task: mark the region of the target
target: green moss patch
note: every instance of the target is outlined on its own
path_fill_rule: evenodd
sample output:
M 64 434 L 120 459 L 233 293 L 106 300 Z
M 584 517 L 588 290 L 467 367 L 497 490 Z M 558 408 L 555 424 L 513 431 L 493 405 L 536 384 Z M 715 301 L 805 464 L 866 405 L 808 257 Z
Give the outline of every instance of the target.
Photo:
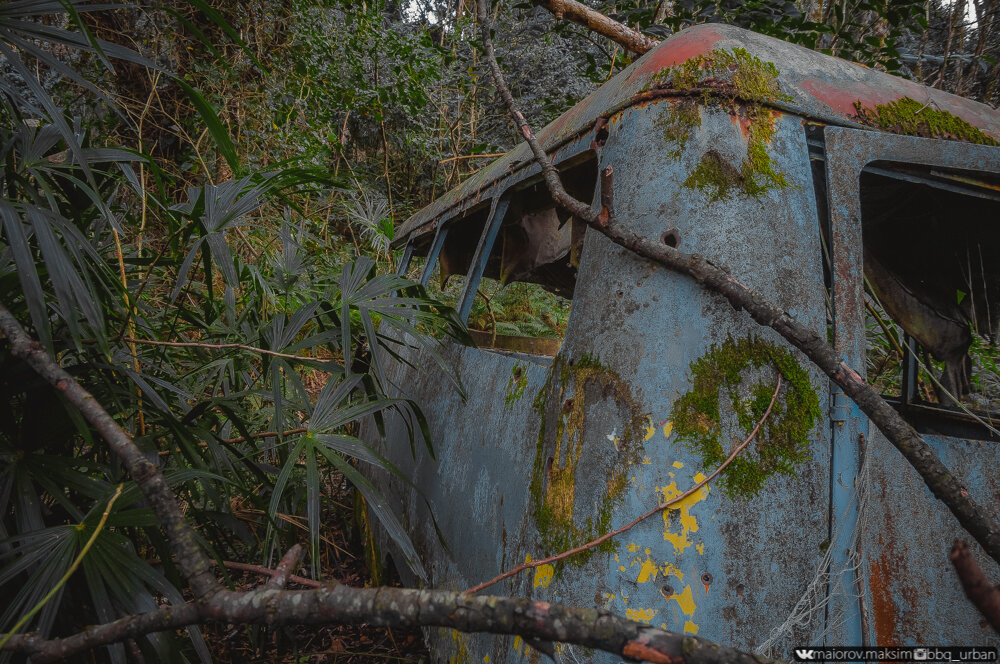
M 710 201 L 724 200 L 735 194 L 758 198 L 770 189 L 782 189 L 790 186 L 783 174 L 775 169 L 767 148 L 774 134 L 774 117 L 768 105 L 792 99 L 781 91 L 778 81 L 779 72 L 773 63 L 763 61 L 741 48 L 732 51 L 716 51 L 693 58 L 679 65 L 657 72 L 652 78 L 648 88 L 669 89 L 691 97 L 675 104 L 662 122 L 665 140 L 678 145 L 669 156 L 679 157 L 694 127 L 700 126 L 700 112 L 695 101 L 699 99 L 702 106 L 714 103 L 724 106 L 732 114 L 739 116 L 747 124 L 747 154 L 739 168 L 725 161 L 713 149 L 704 155 L 696 168 L 682 184 L 707 193 Z
M 1000 146 L 1000 142 L 964 120 L 948 112 L 937 110 L 908 97 L 904 97 L 891 103 L 870 108 L 864 107 L 860 101 L 855 102 L 856 118 L 860 123 L 893 133 L 913 136 L 951 140 L 995 146 Z
M 677 159 L 682 155 L 690 136 L 690 132 L 701 125 L 700 109 L 696 101 L 691 98 L 684 98 L 679 101 L 666 104 L 669 108 L 656 122 L 663 132 L 663 137 L 667 143 L 672 143 L 675 147 L 667 154 L 672 158 Z
M 520 363 L 516 363 L 512 369 L 510 378 L 507 384 L 505 392 L 505 406 L 510 407 L 523 396 L 527 383 L 526 368 Z
M 766 411 L 776 384 L 763 382 L 748 386 L 743 385 L 743 371 L 773 367 L 782 375 L 783 386 L 769 416 L 762 426 L 755 441 L 737 457 L 721 475 L 720 484 L 728 496 L 752 497 L 763 487 L 766 479 L 775 473 L 795 474 L 795 467 L 809 457 L 809 434 L 820 416 L 819 399 L 806 372 L 790 351 L 755 336 L 739 340 L 728 339 L 722 345 L 713 345 L 708 353 L 691 364 L 693 388 L 674 403 L 671 416 L 677 437 L 688 449 L 699 454 L 706 472 L 713 470 L 725 461 L 732 447 L 746 438 Z M 735 439 L 724 441 L 719 399 L 726 396 L 738 423 L 730 433 Z
M 648 416 L 641 411 L 628 386 L 617 373 L 603 366 L 597 358 L 587 355 L 575 361 L 556 356 L 548 380 L 539 393 L 534 404 L 541 418 L 530 487 L 533 515 L 545 553 L 550 554 L 575 548 L 610 531 L 614 509 L 620 504 L 628 484 L 628 468 L 640 460 L 642 453 L 642 436 Z M 620 438 L 606 443 L 615 447 L 614 459 L 604 468 L 606 487 L 596 513 L 588 516 L 579 524 L 574 517 L 574 511 L 578 465 L 582 455 L 589 395 L 598 394 L 601 399 L 613 398 L 626 416 L 619 426 Z M 567 560 L 571 564 L 581 565 L 588 561 L 595 551 L 614 552 L 616 545 L 612 540 Z M 579 472 L 602 472 L 593 467 Z

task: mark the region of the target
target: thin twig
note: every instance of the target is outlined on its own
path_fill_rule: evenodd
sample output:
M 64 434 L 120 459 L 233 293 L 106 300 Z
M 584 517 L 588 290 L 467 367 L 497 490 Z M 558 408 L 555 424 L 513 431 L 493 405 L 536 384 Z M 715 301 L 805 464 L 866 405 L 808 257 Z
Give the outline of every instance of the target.
M 693 486 L 683 493 L 659 505 L 625 525 L 591 541 L 567 551 L 542 559 L 526 562 L 488 581 L 484 582 L 465 591 L 467 593 L 475 593 L 523 571 L 561 560 L 596 547 L 608 540 L 629 530 L 641 522 L 664 510 L 676 505 L 700 490 L 719 475 L 755 437 L 770 414 L 782 384 L 781 374 L 779 373 L 776 387 L 766 411 L 746 439 L 734 448 L 726 460 L 707 477 Z
M 176 342 L 124 337 L 122 341 L 138 344 L 171 347 L 188 347 L 215 350 L 227 350 L 238 349 L 265 355 L 299 361 L 325 361 L 318 358 L 297 355 L 278 352 L 238 343 L 229 343 L 217 344 L 198 342 Z
M 278 570 L 271 569 L 265 566 L 231 561 L 222 561 L 226 568 L 258 574 L 272 577 L 272 579 L 279 574 Z M 292 574 L 286 574 L 286 581 L 312 588 L 318 588 L 323 585 L 321 582 Z
M 443 164 L 458 160 L 481 158 L 493 158 L 505 156 L 506 153 L 487 153 L 485 154 L 475 154 L 456 156 L 440 160 L 439 164 Z

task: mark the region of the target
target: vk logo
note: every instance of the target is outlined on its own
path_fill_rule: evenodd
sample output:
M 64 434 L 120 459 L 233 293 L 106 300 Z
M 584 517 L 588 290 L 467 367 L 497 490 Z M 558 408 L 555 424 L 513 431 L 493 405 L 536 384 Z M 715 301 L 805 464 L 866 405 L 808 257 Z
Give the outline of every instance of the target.
M 813 660 L 814 654 L 815 654 L 814 650 L 796 649 L 795 652 L 797 659 L 802 660 Z

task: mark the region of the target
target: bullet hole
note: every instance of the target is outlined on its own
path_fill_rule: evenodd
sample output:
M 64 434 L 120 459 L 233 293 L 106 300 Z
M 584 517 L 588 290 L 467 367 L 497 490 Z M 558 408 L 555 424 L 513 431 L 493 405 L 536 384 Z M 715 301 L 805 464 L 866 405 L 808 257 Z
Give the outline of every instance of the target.
M 738 597 L 742 598 L 742 597 L 744 593 L 744 586 L 743 584 L 739 584 L 736 586 L 736 590 Z
M 569 398 L 564 401 L 563 408 L 563 412 L 566 413 L 570 412 L 572 410 L 574 402 L 573 398 Z
M 660 238 L 662 243 L 673 248 L 677 248 L 680 243 L 680 237 L 679 232 L 676 228 L 672 228 L 665 231 Z
M 671 585 L 667 584 L 661 587 L 660 592 L 666 599 L 670 599 L 675 593 L 674 589 Z
M 710 573 L 706 572 L 701 575 L 701 580 L 704 585 L 709 585 L 713 582 L 713 577 Z

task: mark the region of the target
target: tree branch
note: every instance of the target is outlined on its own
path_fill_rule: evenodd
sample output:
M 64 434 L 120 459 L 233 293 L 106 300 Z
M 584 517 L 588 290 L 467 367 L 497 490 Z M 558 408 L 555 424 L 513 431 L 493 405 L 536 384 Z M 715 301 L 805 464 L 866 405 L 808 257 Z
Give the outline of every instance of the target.
M 966 595 L 972 603 L 986 619 L 996 632 L 1000 633 L 1000 585 L 992 585 L 972 556 L 966 543 L 957 539 L 952 549 L 949 557 L 955 569 Z
M 606 37 L 628 50 L 636 54 L 641 55 L 654 48 L 661 42 L 614 20 L 598 12 L 575 0 L 532 0 L 535 4 L 544 8 L 554 14 L 557 19 L 566 19 L 588 28 L 593 31 Z
M 290 577 L 293 570 L 298 564 L 304 552 L 303 547 L 299 544 L 295 544 L 284 556 L 270 579 L 265 584 L 265 589 L 284 589 L 286 584 Z
M 558 641 L 602 650 L 627 658 L 675 664 L 765 664 L 772 661 L 695 637 L 667 632 L 622 618 L 604 610 L 576 608 L 524 599 L 471 595 L 457 591 L 386 588 L 364 589 L 335 584 L 312 590 L 293 591 L 264 588 L 246 592 L 219 591 L 201 602 L 168 607 L 91 628 L 69 637 L 46 640 L 35 634 L 13 636 L 8 646 L 39 663 L 57 661 L 92 648 L 148 634 L 208 622 L 277 626 L 288 624 L 362 624 L 413 627 L 445 627 L 467 632 L 514 634 L 537 641 Z
M 602 210 L 595 215 L 586 204 L 571 197 L 562 186 L 559 175 L 514 103 L 497 62 L 490 34 L 489 13 L 484 9 L 486 0 L 477 0 L 483 45 L 495 83 L 512 117 L 542 168 L 545 181 L 554 200 L 572 214 L 617 244 L 637 254 L 677 272 L 689 275 L 699 284 L 721 295 L 737 310 L 744 310 L 758 323 L 774 330 L 804 354 L 852 399 L 921 476 L 932 493 L 945 504 L 965 530 L 976 539 L 991 558 L 1000 563 L 1000 525 L 969 496 L 968 492 L 918 433 L 858 373 L 845 363 L 822 335 L 800 323 L 775 304 L 743 285 L 725 269 L 700 256 L 686 253 L 662 243 L 637 235 L 625 224 L 615 218 L 611 202 L 613 198 L 613 172 L 609 165 L 601 174 Z

